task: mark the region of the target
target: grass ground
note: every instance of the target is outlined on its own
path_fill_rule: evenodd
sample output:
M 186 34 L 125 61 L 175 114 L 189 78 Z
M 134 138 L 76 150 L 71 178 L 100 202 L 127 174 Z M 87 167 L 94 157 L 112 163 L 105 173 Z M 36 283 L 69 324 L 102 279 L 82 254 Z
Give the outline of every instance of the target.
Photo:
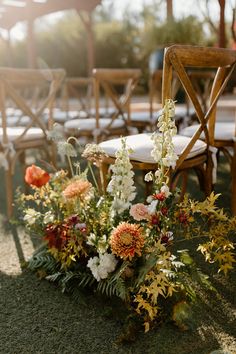
M 191 330 L 183 332 L 170 323 L 166 323 L 146 334 L 139 332 L 135 341 L 127 344 L 119 344 L 117 340 L 122 331 L 124 323 L 122 317 L 119 313 L 112 311 L 112 303 L 89 293 L 84 304 L 75 302 L 72 298 L 64 294 L 54 285 L 40 280 L 33 274 L 21 267 L 40 243 L 39 239 L 25 235 L 23 229 L 11 227 L 4 221 L 4 183 L 1 183 L 0 190 L 0 314 L 0 354 L 7 354 L 55 354 L 88 354 L 92 353 L 105 354 L 111 353 L 132 354 L 209 354 L 214 350 L 222 350 L 232 354 L 236 354 L 236 273 L 235 269 L 226 279 L 222 274 L 217 274 L 199 258 L 203 271 L 209 275 L 211 284 L 215 287 L 215 291 L 205 291 L 199 288 L 199 295 L 201 299 L 193 308 L 193 321 Z M 221 162 L 216 191 L 224 193 L 219 204 L 229 210 L 230 202 L 230 190 L 229 171 L 226 163 Z M 190 192 L 196 198 L 201 198 L 193 176 L 189 185 Z M 192 243 L 189 248 L 191 253 L 196 245 Z M 122 312 L 122 308 L 120 304 L 117 309 Z M 2 173 L 0 177 L 3 182 Z M 15 183 L 19 182 L 18 177 Z

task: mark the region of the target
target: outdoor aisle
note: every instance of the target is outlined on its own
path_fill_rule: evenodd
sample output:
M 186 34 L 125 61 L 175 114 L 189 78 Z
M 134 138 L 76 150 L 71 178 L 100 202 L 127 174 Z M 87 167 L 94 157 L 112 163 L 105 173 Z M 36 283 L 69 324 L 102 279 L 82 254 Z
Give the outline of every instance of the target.
M 115 342 L 122 329 L 122 322 L 107 315 L 107 309 L 102 302 L 90 294 L 85 305 L 77 304 L 53 285 L 45 281 L 41 281 L 33 274 L 25 270 L 22 272 L 21 267 L 37 245 L 39 240 L 29 238 L 23 231 L 4 228 L 1 215 L 0 243 L 0 354 L 34 354 L 38 353 L 49 354 L 79 354 L 88 353 L 109 354 L 113 353 L 156 354 L 205 354 L 220 348 L 227 350 L 234 354 L 236 346 L 235 335 L 235 320 L 236 316 L 233 279 L 226 280 L 221 286 L 228 295 L 226 300 L 218 294 L 218 299 L 206 299 L 203 314 L 204 318 L 199 316 L 199 310 L 194 314 L 197 326 L 191 331 L 181 332 L 172 325 L 168 324 L 155 331 L 151 331 L 147 334 L 140 333 L 134 343 L 123 345 L 119 345 Z M 227 284 L 231 284 L 229 288 Z

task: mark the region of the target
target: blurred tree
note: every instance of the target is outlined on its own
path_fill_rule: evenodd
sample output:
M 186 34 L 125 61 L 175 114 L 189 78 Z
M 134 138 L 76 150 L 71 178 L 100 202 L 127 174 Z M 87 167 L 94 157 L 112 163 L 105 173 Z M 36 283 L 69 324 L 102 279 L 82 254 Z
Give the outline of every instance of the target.
M 166 0 L 167 16 L 167 20 L 173 20 L 174 16 L 173 18 L 173 0 Z

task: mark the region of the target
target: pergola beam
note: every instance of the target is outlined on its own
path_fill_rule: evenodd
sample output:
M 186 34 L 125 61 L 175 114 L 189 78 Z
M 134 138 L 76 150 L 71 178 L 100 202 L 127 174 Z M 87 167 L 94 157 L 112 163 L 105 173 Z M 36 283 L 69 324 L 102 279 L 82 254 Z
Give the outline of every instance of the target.
M 6 9 L 5 13 L 3 13 L 0 19 L 0 28 L 6 29 L 10 29 L 15 26 L 16 23 L 24 21 L 28 21 L 30 13 L 30 19 L 34 20 L 39 17 L 56 12 L 63 11 L 71 9 L 75 9 L 81 11 L 91 12 L 97 5 L 101 3 L 101 0 L 56 0 L 49 0 L 44 3 L 36 3 L 30 0 L 25 7 L 17 7 L 1 4 L 1 7 Z
M 47 0 L 44 2 L 35 2 L 32 0 L 27 0 L 20 2 L 25 6 L 16 6 L 17 0 L 8 5 L 0 0 L 0 8 L 5 9 L 1 14 L 0 21 L 0 28 L 8 30 L 8 33 L 18 22 L 27 21 L 27 49 L 28 65 L 31 69 L 37 67 L 36 58 L 36 49 L 34 35 L 34 21 L 38 18 L 53 13 L 73 9 L 77 10 L 86 29 L 87 35 L 88 68 L 88 73 L 90 76 L 94 65 L 94 51 L 93 34 L 91 13 L 97 5 L 101 3 L 101 0 Z

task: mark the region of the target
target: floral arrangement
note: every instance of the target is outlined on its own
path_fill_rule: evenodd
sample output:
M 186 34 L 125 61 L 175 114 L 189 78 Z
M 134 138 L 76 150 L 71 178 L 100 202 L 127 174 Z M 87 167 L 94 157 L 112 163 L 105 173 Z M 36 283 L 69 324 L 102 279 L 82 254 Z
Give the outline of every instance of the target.
M 76 159 L 75 146 L 70 143 L 70 138 L 65 142 L 57 126 L 50 138 L 57 141 L 59 153 L 68 159 L 70 171 L 61 170 L 49 175 L 45 170 L 33 165 L 26 170 L 25 180 L 32 188 L 32 194 L 18 194 L 18 204 L 21 209 L 22 221 L 27 231 L 41 236 L 44 241 L 43 245 L 29 261 L 29 268 L 38 271 L 49 280 L 59 282 L 64 290 L 73 291 L 88 287 L 107 296 L 116 296 L 121 298 L 133 314 L 142 320 L 146 332 L 150 326 L 166 315 L 166 305 L 171 318 L 178 323 L 178 311 L 183 311 L 193 295 L 192 280 L 194 263 L 185 246 L 192 239 L 200 239 L 196 250 L 201 252 L 205 258 L 206 262 L 218 264 L 218 270 L 226 273 L 232 268 L 235 261 L 234 246 L 232 239 L 236 232 L 236 218 L 231 218 L 215 205 L 218 195 L 211 194 L 206 200 L 199 202 L 190 199 L 187 195 L 180 202 L 178 191 L 169 191 L 169 171 L 175 164 L 177 159 L 171 138 L 176 132 L 174 121 L 174 101 L 167 100 L 158 123 L 158 132 L 152 135 L 154 147 L 152 154 L 159 167 L 154 173 L 150 172 L 145 176 L 145 181 L 152 181 L 153 191 L 144 202 L 138 200 L 133 178 L 134 174 L 129 158 L 130 151 L 124 138 L 121 150 L 117 151 L 115 164 L 111 167 L 112 175 L 105 195 L 101 195 L 92 169 L 92 162 L 103 159 L 104 153 L 98 145 L 92 144 L 87 145 L 82 155 L 88 162 L 88 166 L 82 173 L 79 161 L 71 162 Z M 90 172 L 94 183 L 89 180 Z

